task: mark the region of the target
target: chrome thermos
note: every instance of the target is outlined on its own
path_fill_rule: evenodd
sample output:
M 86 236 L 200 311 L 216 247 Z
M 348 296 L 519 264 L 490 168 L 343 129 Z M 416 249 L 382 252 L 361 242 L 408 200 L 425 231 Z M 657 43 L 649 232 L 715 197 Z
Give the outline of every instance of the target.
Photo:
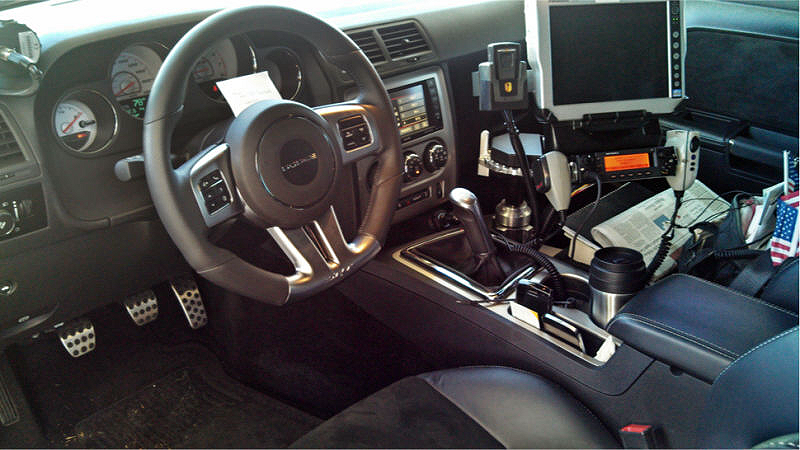
M 617 313 L 624 304 L 644 287 L 647 281 L 647 270 L 641 253 L 632 249 L 620 247 L 608 247 L 596 251 L 590 267 L 589 278 L 591 297 L 591 317 L 596 324 L 604 328 Z

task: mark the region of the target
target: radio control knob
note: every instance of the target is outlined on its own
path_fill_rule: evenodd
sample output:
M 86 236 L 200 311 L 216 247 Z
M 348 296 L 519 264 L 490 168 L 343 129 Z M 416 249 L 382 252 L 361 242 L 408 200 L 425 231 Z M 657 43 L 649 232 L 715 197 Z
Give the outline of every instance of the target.
M 422 159 L 415 153 L 410 152 L 405 154 L 404 165 L 404 177 L 405 181 L 409 181 L 418 177 L 423 173 L 423 167 L 424 167 Z
M 423 160 L 425 168 L 430 172 L 433 172 L 445 166 L 448 160 L 448 153 L 444 145 L 437 143 L 431 143 L 426 148 L 423 154 Z
M 5 209 L 0 209 L 0 236 L 5 236 L 10 234 L 14 231 L 17 224 L 16 217 L 9 211 Z

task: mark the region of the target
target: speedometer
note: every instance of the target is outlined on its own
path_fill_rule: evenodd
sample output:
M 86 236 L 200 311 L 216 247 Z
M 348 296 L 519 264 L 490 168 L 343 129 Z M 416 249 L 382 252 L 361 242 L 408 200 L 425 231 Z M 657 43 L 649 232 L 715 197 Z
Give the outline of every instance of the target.
M 198 84 L 209 81 L 223 80 L 236 75 L 238 73 L 236 51 L 230 39 L 225 39 L 217 44 L 202 56 L 196 65 L 192 74 L 194 79 Z
M 122 109 L 135 118 L 142 119 L 146 108 L 147 98 L 162 62 L 161 56 L 151 47 L 139 43 L 128 47 L 121 51 L 114 62 L 111 69 L 111 91 Z
M 215 82 L 256 72 L 255 53 L 249 41 L 241 35 L 236 37 L 219 41 L 199 58 L 192 72 L 192 78 L 197 85 L 206 95 L 215 100 L 221 100 L 221 94 Z

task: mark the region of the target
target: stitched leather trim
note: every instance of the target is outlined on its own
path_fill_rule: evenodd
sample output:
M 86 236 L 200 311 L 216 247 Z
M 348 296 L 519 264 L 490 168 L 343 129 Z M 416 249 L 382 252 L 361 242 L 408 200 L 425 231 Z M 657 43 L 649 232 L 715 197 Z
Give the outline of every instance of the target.
M 732 294 L 754 303 L 757 303 L 768 307 L 784 313 L 796 318 L 799 316 L 793 312 L 778 306 L 753 297 L 748 296 L 727 287 L 693 276 L 685 274 L 674 274 L 673 277 L 685 277 L 693 279 L 709 286 L 722 289 Z
M 626 317 L 632 320 L 658 329 L 686 340 L 729 359 L 733 359 L 739 356 L 739 354 L 719 345 L 711 343 L 682 330 L 679 330 L 662 323 L 645 317 L 630 313 L 621 313 L 614 318 L 608 328 L 620 318 Z
M 751 353 L 769 344 L 774 341 L 783 337 L 793 332 L 798 330 L 798 326 L 795 326 L 765 341 L 749 350 L 743 354 L 724 369 L 720 373 L 714 380 L 712 384 L 716 384 L 717 381 L 730 369 L 738 363 L 738 362 Z

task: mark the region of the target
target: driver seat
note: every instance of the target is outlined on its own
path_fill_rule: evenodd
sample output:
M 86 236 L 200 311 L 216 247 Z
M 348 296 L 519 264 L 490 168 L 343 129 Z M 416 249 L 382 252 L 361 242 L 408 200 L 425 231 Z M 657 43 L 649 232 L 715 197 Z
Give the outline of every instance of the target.
M 468 367 L 432 372 L 403 379 L 351 406 L 296 441 L 291 447 L 303 448 L 617 448 L 621 446 L 615 435 L 587 408 L 558 385 L 536 375 L 506 367 Z M 697 432 L 697 446 L 705 448 L 748 448 L 780 436 L 782 443 L 796 444 L 798 428 L 798 328 L 794 327 L 758 345 L 730 364 L 713 383 L 705 417 Z

